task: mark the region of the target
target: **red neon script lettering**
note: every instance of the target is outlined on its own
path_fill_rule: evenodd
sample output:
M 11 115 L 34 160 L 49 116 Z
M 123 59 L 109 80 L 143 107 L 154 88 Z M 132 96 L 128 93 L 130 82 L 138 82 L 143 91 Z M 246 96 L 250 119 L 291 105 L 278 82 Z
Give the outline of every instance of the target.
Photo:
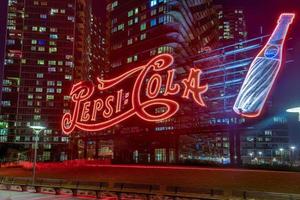
M 167 96 L 177 95 L 181 89 L 179 83 L 174 83 L 175 70 L 168 70 L 165 83 L 162 77 L 159 73 L 164 71 L 170 67 L 173 63 L 173 57 L 168 54 L 162 54 L 150 60 L 147 64 L 133 69 L 113 79 L 107 80 L 100 80 L 99 78 L 96 86 L 90 82 L 81 82 L 74 85 L 70 94 L 74 107 L 72 112 L 65 113 L 62 119 L 62 129 L 64 133 L 69 134 L 73 132 L 76 128 L 86 131 L 99 131 L 113 126 L 135 115 L 144 120 L 150 122 L 154 122 L 167 119 L 175 115 L 179 108 L 179 104 Z M 188 79 L 182 80 L 184 91 L 182 97 L 188 99 L 191 93 L 195 102 L 201 106 L 206 106 L 203 101 L 201 95 L 207 91 L 207 85 L 200 87 L 200 81 L 201 69 L 191 69 Z M 113 88 L 119 86 L 125 81 L 134 77 L 135 79 L 132 90 L 128 92 L 124 89 L 118 89 L 115 96 L 111 94 L 105 98 L 103 97 L 96 99 L 91 96 L 102 94 L 106 91 L 113 91 L 117 89 Z M 151 113 L 150 110 L 163 107 L 162 113 Z M 158 96 L 163 91 L 163 98 Z M 146 77 L 152 74 L 148 80 Z M 143 86 L 146 86 L 145 91 Z

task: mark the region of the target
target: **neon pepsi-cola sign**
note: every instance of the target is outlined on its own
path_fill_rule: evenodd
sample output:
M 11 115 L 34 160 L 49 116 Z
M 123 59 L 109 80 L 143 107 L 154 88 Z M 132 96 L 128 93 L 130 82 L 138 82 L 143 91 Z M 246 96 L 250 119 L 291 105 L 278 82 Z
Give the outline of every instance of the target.
M 159 122 L 171 118 L 177 113 L 180 108 L 179 98 L 192 101 L 200 107 L 206 106 L 202 95 L 208 91 L 208 84 L 202 84 L 201 79 L 202 69 L 191 68 L 185 77 L 178 81 L 175 78 L 176 74 L 174 69 L 170 69 L 175 59 L 169 54 L 162 54 L 157 56 L 144 65 L 137 67 L 109 80 L 101 80 L 99 77 L 96 84 L 87 81 L 78 83 L 73 86 L 70 95 L 73 106 L 72 110 L 64 114 L 62 120 L 62 129 L 65 134 L 70 134 L 76 129 L 91 132 L 97 132 L 114 126 L 126 120 L 135 116 L 147 122 Z M 256 117 L 260 115 L 275 80 L 282 65 L 282 50 L 289 26 L 292 22 L 295 14 L 285 13 L 280 16 L 278 24 L 268 42 L 254 60 L 251 65 L 236 99 L 233 109 L 237 114 L 246 117 Z
M 63 116 L 62 123 L 62 129 L 64 133 L 69 134 L 77 128 L 86 131 L 100 131 L 111 127 L 135 115 L 144 120 L 150 122 L 156 122 L 164 120 L 174 116 L 179 109 L 180 104 L 171 97 L 180 94 L 180 98 L 191 99 L 201 107 L 206 106 L 202 98 L 202 94 L 206 92 L 208 88 L 208 84 L 200 85 L 200 78 L 202 71 L 199 69 L 191 68 L 188 76 L 181 80 L 181 84 L 174 83 L 175 69 L 170 69 L 174 60 L 171 54 L 160 54 L 145 65 L 133 69 L 115 78 L 108 80 L 98 80 L 97 86 L 90 82 L 80 82 L 74 85 L 70 93 L 71 99 L 74 104 L 72 112 L 67 113 Z M 110 90 L 113 91 L 115 86 L 122 85 L 128 79 L 134 77 L 134 81 L 132 90 L 128 92 L 123 89 L 117 89 L 114 93 L 104 98 L 92 98 L 95 94 Z M 154 114 L 147 111 L 150 108 L 163 108 L 159 114 Z M 165 72 L 166 79 L 162 78 L 161 72 Z M 152 74 L 147 80 L 146 78 L 148 74 Z M 125 105 L 126 109 L 123 108 Z

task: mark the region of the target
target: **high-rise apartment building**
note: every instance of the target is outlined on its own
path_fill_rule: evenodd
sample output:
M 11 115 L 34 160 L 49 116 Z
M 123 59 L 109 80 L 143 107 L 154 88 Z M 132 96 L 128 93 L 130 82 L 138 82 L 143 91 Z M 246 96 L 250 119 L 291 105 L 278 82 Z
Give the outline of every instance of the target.
M 32 125 L 42 125 L 46 127 L 39 139 L 38 160 L 60 160 L 66 158 L 66 144 L 69 138 L 62 134 L 60 126 L 60 120 L 64 112 L 69 109 L 69 98 L 68 94 L 74 80 L 80 79 L 84 79 L 87 69 L 87 58 L 89 57 L 84 55 L 87 44 L 86 35 L 88 31 L 86 29 L 89 12 L 89 1 L 81 0 L 8 0 L 7 27 L 7 33 L 5 59 L 3 78 L 1 109 L 1 119 L 8 123 L 7 141 L 20 145 L 20 159 L 28 159 L 32 157 L 31 153 L 32 143 L 34 139 L 32 130 L 27 126 Z
M 219 36 L 219 40 L 220 40 L 222 45 L 227 45 L 236 43 L 244 41 L 247 39 L 247 34 L 246 25 L 245 14 L 243 9 L 233 8 L 228 8 L 224 6 L 220 5 L 219 4 L 216 8 L 216 9 L 218 13 Z
M 211 0 L 200 1 L 162 0 L 145 0 L 139 1 L 135 0 L 125 1 L 120 1 L 112 0 L 107 2 L 107 18 L 109 57 L 110 64 L 105 71 L 106 78 L 111 78 L 128 70 L 143 64 L 156 55 L 164 53 L 169 53 L 173 55 L 175 59 L 174 67 L 179 76 L 185 74 L 189 71 L 191 61 L 190 57 L 195 55 L 207 47 L 213 48 L 216 44 L 217 40 L 217 16 Z M 175 116 L 167 122 L 150 124 L 146 124 L 138 119 L 128 120 L 109 130 L 106 130 L 96 136 L 88 136 L 79 138 L 78 141 L 74 141 L 78 148 L 77 157 L 82 158 L 99 158 L 102 151 L 118 162 L 176 162 L 178 157 L 178 136 L 173 133 L 163 133 L 168 130 L 167 126 L 174 126 L 174 122 L 177 116 Z M 165 125 L 165 123 L 169 124 L 170 121 L 172 125 Z
M 106 25 L 101 18 L 95 15 L 92 15 L 90 21 L 90 25 L 89 46 L 89 65 L 88 69 L 89 79 L 92 80 L 96 80 L 97 77 L 104 77 L 105 71 L 107 69 L 108 65 L 108 54 L 107 50 L 108 46 L 107 41 Z
M 202 48 L 209 45 L 213 45 L 215 35 L 210 32 L 216 25 L 215 17 L 216 17 L 214 9 L 211 4 L 211 0 L 200 1 L 162 0 L 148 0 L 138 1 L 134 0 L 126 1 L 118 1 L 110 0 L 107 8 L 108 22 L 110 51 L 111 71 L 123 70 L 130 66 L 135 66 L 148 60 L 154 56 L 163 53 L 170 53 L 174 55 L 177 64 L 184 63 L 190 58 L 188 57 L 194 55 Z M 177 66 L 177 68 L 185 68 L 182 66 Z M 204 25 L 201 21 L 205 21 Z
M 73 80 L 76 82 L 84 80 L 87 80 L 89 76 L 89 65 L 90 61 L 89 56 L 89 47 L 90 49 L 89 37 L 91 28 L 91 24 L 90 21 L 92 16 L 91 15 L 92 10 L 91 5 L 92 0 L 76 0 L 75 23 L 75 27 L 74 54 L 74 67 L 75 65 L 74 72 L 73 76 L 74 74 Z

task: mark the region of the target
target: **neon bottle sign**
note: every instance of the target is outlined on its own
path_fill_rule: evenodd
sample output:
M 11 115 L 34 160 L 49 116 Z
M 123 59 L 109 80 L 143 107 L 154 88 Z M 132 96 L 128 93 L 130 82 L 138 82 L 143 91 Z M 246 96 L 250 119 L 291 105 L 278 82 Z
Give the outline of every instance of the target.
M 282 67 L 283 52 L 283 48 L 288 31 L 289 27 L 292 23 L 296 15 L 292 13 L 283 13 L 279 18 L 277 25 L 268 41 L 264 47 L 259 53 L 256 57 L 251 64 L 246 77 L 236 100 L 233 108 L 236 113 L 242 116 L 247 117 L 258 117 L 261 113 L 264 107 L 266 101 L 269 95 L 277 77 L 279 72 Z
M 201 107 L 206 106 L 201 96 L 208 90 L 208 85 L 200 85 L 200 78 L 202 71 L 199 69 L 191 68 L 188 77 L 181 80 L 182 84 L 174 83 L 175 69 L 168 69 L 173 64 L 174 60 L 172 56 L 168 54 L 161 54 L 146 64 L 131 70 L 115 78 L 108 80 L 98 80 L 97 86 L 90 82 L 80 82 L 74 85 L 70 93 L 71 99 L 74 104 L 72 112 L 65 113 L 62 119 L 62 129 L 64 133 L 69 134 L 73 132 L 76 128 L 86 131 L 98 131 L 106 129 L 115 125 L 135 115 L 144 120 L 150 122 L 155 122 L 164 120 L 174 116 L 180 107 L 179 103 L 170 97 L 177 95 L 181 92 L 181 98 L 188 99 L 192 99 Z M 127 80 L 133 78 L 135 79 L 132 90 L 126 93 L 124 89 L 118 89 L 114 95 L 109 95 L 105 98 L 92 98 L 96 95 L 108 91 L 113 91 L 115 87 L 119 86 Z M 151 113 L 146 110 L 150 108 L 163 108 L 161 113 Z M 166 71 L 166 79 L 164 79 L 160 73 Z M 165 86 L 164 92 L 161 94 L 163 86 Z M 145 78 L 150 74 L 152 74 L 149 79 Z M 142 89 L 144 85 L 145 90 Z

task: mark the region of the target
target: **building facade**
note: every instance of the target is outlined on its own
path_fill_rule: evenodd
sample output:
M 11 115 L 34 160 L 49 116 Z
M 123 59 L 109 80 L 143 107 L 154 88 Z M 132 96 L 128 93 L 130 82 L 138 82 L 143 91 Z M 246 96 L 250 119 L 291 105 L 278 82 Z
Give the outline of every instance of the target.
M 1 119 L 8 123 L 7 142 L 17 145 L 19 149 L 16 158 L 27 160 L 32 158 L 32 143 L 34 140 L 33 131 L 27 126 L 32 125 L 41 125 L 47 127 L 39 137 L 38 161 L 57 160 L 63 160 L 67 158 L 67 147 L 68 137 L 62 134 L 60 126 L 60 120 L 62 116 L 69 108 L 69 92 L 74 80 L 86 77 L 86 69 L 85 62 L 80 62 L 87 56 L 83 55 L 85 51 L 86 42 L 84 38 L 87 31 L 85 27 L 88 18 L 89 8 L 88 1 L 78 0 L 8 0 L 6 48 L 2 90 L 3 94 L 1 104 Z
M 216 9 L 218 13 L 218 17 L 219 23 L 218 21 L 219 29 L 219 39 L 222 45 L 227 45 L 241 42 L 246 40 L 247 38 L 246 22 L 244 10 L 243 9 L 233 8 L 229 8 L 225 6 L 221 5 L 216 5 Z
M 99 17 L 95 15 L 92 15 L 90 21 L 89 47 L 89 62 L 88 73 L 89 77 L 88 78 L 95 81 L 97 77 L 104 78 L 105 71 L 107 68 L 109 63 L 108 62 L 108 54 L 107 31 L 106 25 L 104 21 L 104 20 Z
M 133 0 L 129 1 L 107 1 L 108 54 L 110 63 L 105 70 L 105 78 L 112 78 L 123 73 L 128 70 L 146 63 L 149 59 L 159 54 L 166 53 L 172 54 L 176 60 L 173 66 L 176 71 L 175 83 L 188 73 L 191 67 L 202 69 L 201 83 L 208 84 L 208 90 L 203 96 L 206 106 L 205 108 L 200 108 L 191 101 L 186 100 L 182 101 L 180 111 L 172 118 L 155 123 L 147 123 L 137 118 L 128 119 L 112 128 L 98 133 L 84 133 L 73 138 L 74 140 L 73 157 L 83 159 L 110 159 L 117 163 L 187 163 L 191 162 L 229 164 L 247 164 L 249 160 L 254 163 L 251 158 L 252 152 L 266 156 L 265 162 L 274 159 L 267 152 L 267 148 L 262 149 L 262 145 L 256 144 L 251 146 L 249 138 L 258 138 L 262 135 L 271 131 L 275 149 L 288 146 L 288 129 L 285 123 L 278 123 L 271 120 L 277 117 L 276 113 L 272 114 L 272 102 L 268 101 L 263 118 L 251 119 L 246 119 L 233 113 L 233 106 L 250 64 L 262 47 L 268 36 L 264 36 L 246 41 L 247 34 L 243 10 L 236 9 L 220 11 L 209 1 L 180 1 L 156 0 L 138 1 Z M 260 121 L 268 123 L 268 126 L 260 126 Z M 162 110 L 158 107 L 154 112 L 158 113 Z M 277 136 L 284 138 L 280 142 Z M 262 139 L 266 142 L 271 139 Z
M 159 54 L 165 53 L 169 53 L 173 55 L 175 59 L 174 67 L 179 75 L 186 75 L 189 71 L 191 62 L 190 57 L 197 54 L 207 47 L 212 48 L 216 47 L 217 35 L 217 16 L 211 0 L 201 1 L 146 0 L 140 1 L 132 0 L 130 1 L 107 1 L 107 19 L 109 56 L 110 64 L 105 71 L 107 78 L 111 78 L 122 73 L 127 70 L 145 63 L 151 58 Z M 95 144 L 94 147 L 101 148 L 98 144 L 105 135 L 111 135 L 113 143 L 113 157 L 115 162 L 133 162 L 137 163 L 160 162 L 176 162 L 178 157 L 178 136 L 166 130 L 171 130 L 170 127 L 176 125 L 168 123 L 176 120 L 177 115 L 174 118 L 160 123 L 150 124 L 146 124 L 138 119 L 129 120 L 103 133 L 95 133 L 95 137 L 90 134 L 84 138 L 80 138 L 78 146 L 82 149 L 80 152 L 86 152 L 84 158 L 89 158 L 87 151 L 89 144 Z

